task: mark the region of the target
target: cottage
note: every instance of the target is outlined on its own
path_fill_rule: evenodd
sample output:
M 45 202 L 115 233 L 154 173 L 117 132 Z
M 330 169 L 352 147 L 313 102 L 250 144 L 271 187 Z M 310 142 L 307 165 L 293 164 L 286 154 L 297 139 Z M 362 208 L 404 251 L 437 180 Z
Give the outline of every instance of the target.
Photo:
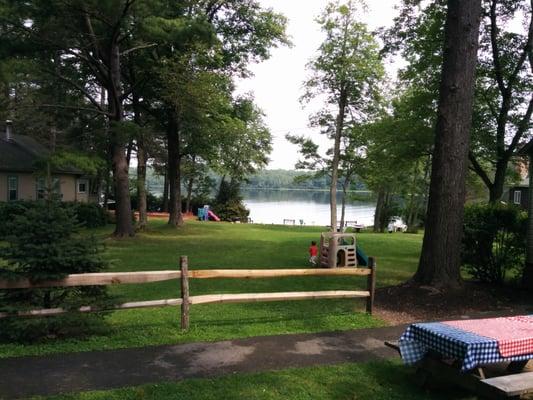
M 28 136 L 13 134 L 11 121 L 7 121 L 4 134 L 0 136 L 0 201 L 33 200 L 40 199 L 45 196 L 46 185 L 45 180 L 39 172 L 37 166 L 38 162 L 50 154 L 49 150 L 32 138 Z M 72 167 L 65 167 L 52 170 L 52 184 L 54 192 L 64 201 L 88 202 L 90 198 L 89 187 L 89 181 L 80 170 Z
M 510 187 L 509 190 L 509 200 L 508 198 L 509 203 L 520 207 L 525 210 L 528 210 L 529 206 L 529 187 L 526 182 L 519 185 Z

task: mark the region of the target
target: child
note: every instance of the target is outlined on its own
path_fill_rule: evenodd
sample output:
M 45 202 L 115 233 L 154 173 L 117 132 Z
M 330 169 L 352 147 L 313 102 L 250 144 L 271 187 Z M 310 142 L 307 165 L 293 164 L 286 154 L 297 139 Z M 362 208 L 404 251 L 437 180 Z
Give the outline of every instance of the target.
M 317 264 L 318 249 L 314 240 L 313 242 L 312 240 L 311 245 L 309 248 L 309 252 L 310 256 L 309 261 L 313 266 L 316 266 Z

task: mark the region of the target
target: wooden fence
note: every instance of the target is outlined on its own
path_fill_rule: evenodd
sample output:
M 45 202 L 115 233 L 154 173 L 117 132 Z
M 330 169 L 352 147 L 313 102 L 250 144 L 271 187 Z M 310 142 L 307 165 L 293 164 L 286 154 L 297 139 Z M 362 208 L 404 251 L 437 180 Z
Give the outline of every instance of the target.
M 22 289 L 81 286 L 96 286 L 120 284 L 135 284 L 180 279 L 181 287 L 181 298 L 123 303 L 104 310 L 88 306 L 80 307 L 77 312 L 93 312 L 126 309 L 172 306 L 181 306 L 181 325 L 184 330 L 189 328 L 189 305 L 215 303 L 230 303 L 295 300 L 348 298 L 366 298 L 366 312 L 372 313 L 374 300 L 376 263 L 374 258 L 369 258 L 369 268 L 303 269 L 235 269 L 201 270 L 188 270 L 188 257 L 183 255 L 180 259 L 180 270 L 102 273 L 72 274 L 61 280 L 51 281 L 33 282 L 27 279 L 19 280 L 0 280 L 0 289 Z M 248 279 L 290 277 L 296 276 L 367 276 L 367 290 L 363 291 L 359 290 L 353 291 L 342 290 L 328 291 L 260 293 L 222 294 L 214 294 L 190 296 L 189 285 L 189 279 Z M 24 311 L 14 314 L 0 313 L 0 318 L 15 317 L 49 316 L 63 314 L 71 311 L 61 308 L 54 308 Z

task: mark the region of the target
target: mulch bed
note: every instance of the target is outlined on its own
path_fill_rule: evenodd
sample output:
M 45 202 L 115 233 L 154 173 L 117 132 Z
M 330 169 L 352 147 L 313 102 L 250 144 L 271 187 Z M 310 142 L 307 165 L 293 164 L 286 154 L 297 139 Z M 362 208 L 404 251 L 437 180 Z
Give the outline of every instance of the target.
M 533 294 L 513 288 L 499 288 L 485 284 L 473 282 L 465 282 L 462 288 L 443 291 L 430 287 L 419 286 L 408 283 L 396 286 L 377 288 L 375 302 L 375 314 L 379 317 L 392 324 L 398 324 L 422 321 L 442 320 L 451 318 L 472 317 L 483 315 L 502 315 L 522 313 L 527 314 L 533 314 Z

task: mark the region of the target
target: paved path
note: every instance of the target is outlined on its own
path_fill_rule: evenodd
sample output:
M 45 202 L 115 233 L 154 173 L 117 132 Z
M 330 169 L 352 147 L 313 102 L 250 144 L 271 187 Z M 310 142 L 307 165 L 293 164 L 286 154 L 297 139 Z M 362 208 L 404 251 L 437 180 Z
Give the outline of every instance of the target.
M 189 378 L 212 377 L 238 372 L 249 372 L 268 371 L 295 367 L 369 361 L 397 356 L 395 352 L 383 345 L 384 340 L 396 340 L 404 330 L 404 326 L 312 334 L 299 334 L 259 337 L 208 343 L 196 343 L 104 351 L 64 354 L 48 356 L 0 359 L 0 399 L 22 398 L 31 396 L 108 389 Z

